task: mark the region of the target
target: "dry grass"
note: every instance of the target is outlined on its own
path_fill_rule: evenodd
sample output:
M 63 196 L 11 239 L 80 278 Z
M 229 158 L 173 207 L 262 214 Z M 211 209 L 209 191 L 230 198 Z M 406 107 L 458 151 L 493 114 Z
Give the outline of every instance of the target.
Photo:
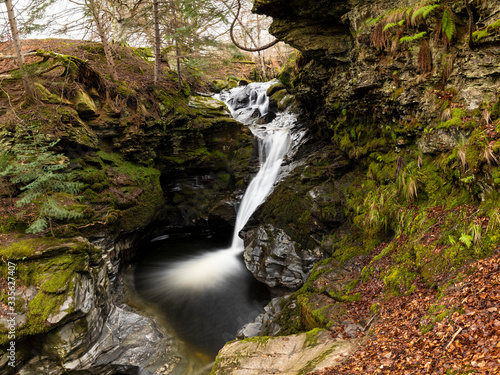
M 423 39 L 421 45 L 420 50 L 418 56 L 418 69 L 417 67 L 418 72 L 425 74 L 426 73 L 431 71 L 432 69 L 432 58 L 431 51 L 429 47 L 429 45 L 426 39 Z
M 451 108 L 445 108 L 441 115 L 441 121 L 444 122 L 448 121 L 452 119 L 452 115 Z
M 493 149 L 490 143 L 489 145 L 486 145 L 481 154 L 481 158 L 490 166 L 499 164 L 498 163 L 498 159 L 494 153 Z
M 458 150 L 457 157 L 458 155 L 459 166 L 463 174 L 465 171 L 467 167 L 466 154 L 466 145 L 461 145 Z

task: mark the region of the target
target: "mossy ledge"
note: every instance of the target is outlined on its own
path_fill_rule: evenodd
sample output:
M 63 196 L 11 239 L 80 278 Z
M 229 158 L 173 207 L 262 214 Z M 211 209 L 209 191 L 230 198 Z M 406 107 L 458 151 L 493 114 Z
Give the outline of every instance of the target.
M 18 307 L 16 319 L 19 324 L 16 328 L 16 339 L 19 344 L 30 338 L 47 332 L 75 317 L 82 314 L 76 300 L 78 278 L 82 275 L 91 276 L 102 264 L 101 251 L 82 238 L 66 239 L 40 237 L 23 240 L 7 246 L 0 246 L 0 270 L 3 275 L 8 275 L 12 274 L 16 284 L 16 299 L 21 302 Z M 0 333 L 0 345 L 4 345 L 9 342 L 5 322 L 2 322 Z M 8 295 L 4 290 L 0 302 L 4 311 L 8 311 Z M 8 264 L 15 264 L 15 272 L 9 273 Z M 2 284 L 8 285 L 6 276 L 2 276 Z

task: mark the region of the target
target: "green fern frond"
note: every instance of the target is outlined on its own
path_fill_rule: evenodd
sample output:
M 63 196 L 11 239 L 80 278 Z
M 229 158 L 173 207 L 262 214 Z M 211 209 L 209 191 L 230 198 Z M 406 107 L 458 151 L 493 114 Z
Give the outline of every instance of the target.
M 42 217 L 40 217 L 32 223 L 31 224 L 26 231 L 26 233 L 36 233 L 44 231 L 47 227 L 48 226 L 48 222 Z
M 429 14 L 438 7 L 439 7 L 439 4 L 435 4 L 437 5 L 430 5 L 424 6 L 416 10 L 412 15 L 411 21 L 414 23 L 416 18 L 421 15 L 423 19 L 426 19 Z
M 456 244 L 456 240 L 455 240 L 454 236 L 450 235 L 449 236 L 449 242 L 452 246 Z
M 424 37 L 427 33 L 428 32 L 424 31 L 417 34 L 411 36 L 407 36 L 400 38 L 400 43 L 409 43 L 420 39 Z
M 468 248 L 470 248 L 472 244 L 473 241 L 473 237 L 470 235 L 464 234 L 463 233 L 459 239 L 459 241 L 463 243 Z
M 384 32 L 391 28 L 395 27 L 396 25 L 397 27 L 397 23 L 393 22 L 386 24 L 383 29 Z
M 447 8 L 445 8 L 443 13 L 442 22 L 442 31 L 450 42 L 454 35 L 456 30 L 455 23 L 453 19 L 453 15 L 451 11 Z

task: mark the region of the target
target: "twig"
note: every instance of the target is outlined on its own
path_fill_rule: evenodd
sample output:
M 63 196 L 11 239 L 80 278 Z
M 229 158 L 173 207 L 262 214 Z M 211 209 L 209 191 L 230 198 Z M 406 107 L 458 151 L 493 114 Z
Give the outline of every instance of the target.
M 450 346 L 457 336 L 463 329 L 463 327 L 460 327 L 457 331 L 452 337 L 450 341 L 445 348 L 445 350 L 447 350 L 449 346 Z
M 76 229 L 80 229 L 95 225 L 99 224 L 104 225 L 108 224 L 105 222 L 99 221 L 97 222 L 89 223 L 89 224 L 82 226 L 81 226 Z
M 367 330 L 373 321 L 378 315 L 379 314 L 375 314 L 368 322 L 364 328 L 363 331 L 364 333 Z

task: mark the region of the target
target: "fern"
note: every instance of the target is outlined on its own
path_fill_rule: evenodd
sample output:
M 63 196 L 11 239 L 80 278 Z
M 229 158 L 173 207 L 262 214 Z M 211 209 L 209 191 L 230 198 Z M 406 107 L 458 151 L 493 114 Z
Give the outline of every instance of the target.
M 464 234 L 463 233 L 459 239 L 459 241 L 463 243 L 468 248 L 470 248 L 472 244 L 473 241 L 473 237 L 470 235 Z
M 456 240 L 455 240 L 454 236 L 450 235 L 449 236 L 449 242 L 452 246 L 456 244 Z
M 422 16 L 423 19 L 426 19 L 429 14 L 438 7 L 439 7 L 439 4 L 435 4 L 437 5 L 430 5 L 424 6 L 416 10 L 413 14 L 411 19 L 412 23 L 414 23 L 416 18 L 420 16 Z
M 417 34 L 411 36 L 407 36 L 400 38 L 400 43 L 409 43 L 420 39 L 424 37 L 427 33 L 428 32 L 424 31 Z
M 453 19 L 453 15 L 449 9 L 445 8 L 443 12 L 442 23 L 442 30 L 443 34 L 445 34 L 449 42 L 451 41 L 454 35 L 456 30 L 455 23 Z
M 9 178 L 11 183 L 19 185 L 22 192 L 16 205 L 23 206 L 34 203 L 37 208 L 36 217 L 29 227 L 26 233 L 35 233 L 45 230 L 48 226 L 52 229 L 52 220 L 69 220 L 84 216 L 80 213 L 68 210 L 58 203 L 55 198 L 57 193 L 73 196 L 81 190 L 83 184 L 70 181 L 70 174 L 62 172 L 68 165 L 67 158 L 62 154 L 57 154 L 50 150 L 57 142 L 48 142 L 46 137 L 34 127 L 30 129 L 23 129 L 26 133 L 23 140 L 19 141 L 13 146 L 11 151 L 14 157 L 6 168 L 0 172 L 0 178 L 5 177 Z
M 398 25 L 396 22 L 393 22 L 386 24 L 383 29 L 384 32 L 391 28 L 392 28 Z

